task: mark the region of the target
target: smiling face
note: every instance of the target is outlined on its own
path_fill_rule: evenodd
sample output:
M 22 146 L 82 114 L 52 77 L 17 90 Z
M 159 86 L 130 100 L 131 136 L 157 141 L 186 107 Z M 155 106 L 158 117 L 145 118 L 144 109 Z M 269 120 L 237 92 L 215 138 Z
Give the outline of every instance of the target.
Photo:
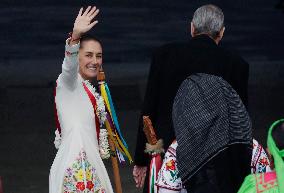
M 92 81 L 93 80 L 94 80 L 99 72 L 100 68 L 102 64 L 102 48 L 99 42 L 92 40 L 86 40 L 88 41 L 83 41 L 81 47 L 79 51 L 79 72 L 83 79 Z

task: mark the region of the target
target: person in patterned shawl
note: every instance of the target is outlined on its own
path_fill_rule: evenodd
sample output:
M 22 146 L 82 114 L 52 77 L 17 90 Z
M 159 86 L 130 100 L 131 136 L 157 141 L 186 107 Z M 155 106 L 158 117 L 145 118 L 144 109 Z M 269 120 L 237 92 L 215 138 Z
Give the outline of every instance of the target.
M 156 185 L 159 189 L 159 193 L 182 193 L 186 192 L 178 171 L 178 167 L 176 155 L 176 150 L 178 146 L 177 142 L 178 141 L 174 140 L 168 149 L 165 155 L 163 162 Z M 251 172 L 252 174 L 257 173 L 267 172 L 271 171 L 269 158 L 268 157 L 266 153 L 264 148 L 262 146 L 257 140 L 253 139 L 251 165 L 250 163 L 251 168 Z
M 184 80 L 179 89 L 174 100 L 172 118 L 178 145 L 176 150 L 178 171 L 183 184 L 188 193 L 206 193 L 210 192 L 219 193 L 236 193 L 245 177 L 251 172 L 252 144 L 253 142 L 251 121 L 247 111 L 239 96 L 229 83 L 222 78 L 217 76 L 201 73 L 197 73 Z

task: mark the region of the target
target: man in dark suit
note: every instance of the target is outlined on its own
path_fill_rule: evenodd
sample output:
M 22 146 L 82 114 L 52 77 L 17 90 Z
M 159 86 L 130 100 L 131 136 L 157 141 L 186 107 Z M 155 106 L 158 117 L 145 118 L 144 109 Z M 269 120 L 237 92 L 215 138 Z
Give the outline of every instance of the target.
M 215 75 L 222 77 L 231 84 L 238 93 L 246 107 L 248 103 L 247 89 L 248 85 L 249 65 L 240 56 L 223 48 L 218 45 L 222 38 L 225 30 L 224 23 L 224 16 L 222 10 L 216 6 L 212 5 L 204 5 L 195 11 L 191 24 L 191 32 L 192 38 L 190 41 L 182 43 L 173 43 L 162 46 L 153 55 L 144 102 L 138 129 L 137 140 L 135 155 L 135 165 L 133 170 L 133 174 L 137 187 L 143 187 L 145 179 L 146 169 L 149 164 L 149 156 L 144 153 L 146 138 L 143 131 L 142 115 L 149 115 L 155 129 L 158 137 L 163 139 L 164 143 L 164 149 L 167 149 L 175 138 L 172 122 L 172 107 L 175 95 L 182 81 L 194 73 L 205 73 Z M 143 192 L 147 192 L 148 186 L 147 181 Z

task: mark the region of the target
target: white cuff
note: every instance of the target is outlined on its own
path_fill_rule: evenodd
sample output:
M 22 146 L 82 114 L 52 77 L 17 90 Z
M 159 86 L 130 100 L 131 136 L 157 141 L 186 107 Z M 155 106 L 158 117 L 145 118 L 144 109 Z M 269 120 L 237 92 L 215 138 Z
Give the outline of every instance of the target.
M 66 42 L 65 49 L 66 53 L 70 53 L 72 55 L 76 54 L 77 56 L 80 46 L 80 42 L 74 45 L 70 46 L 68 43 L 70 39 L 70 38 L 66 40 Z

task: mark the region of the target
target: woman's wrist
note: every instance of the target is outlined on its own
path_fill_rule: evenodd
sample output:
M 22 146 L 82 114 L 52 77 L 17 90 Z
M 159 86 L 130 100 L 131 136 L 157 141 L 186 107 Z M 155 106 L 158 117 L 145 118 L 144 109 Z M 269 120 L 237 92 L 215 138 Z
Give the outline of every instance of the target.
M 69 35 L 69 44 L 72 45 L 79 43 L 81 36 L 81 34 L 77 32 L 76 33 L 73 29 L 73 32 L 70 32 Z
M 72 39 L 77 40 L 75 39 L 80 39 L 81 37 L 81 33 L 79 33 L 75 31 L 73 31 L 72 34 Z
M 81 37 L 82 35 L 83 34 L 79 31 L 73 28 L 72 35 L 73 38 L 74 36 L 74 39 L 77 39 Z

